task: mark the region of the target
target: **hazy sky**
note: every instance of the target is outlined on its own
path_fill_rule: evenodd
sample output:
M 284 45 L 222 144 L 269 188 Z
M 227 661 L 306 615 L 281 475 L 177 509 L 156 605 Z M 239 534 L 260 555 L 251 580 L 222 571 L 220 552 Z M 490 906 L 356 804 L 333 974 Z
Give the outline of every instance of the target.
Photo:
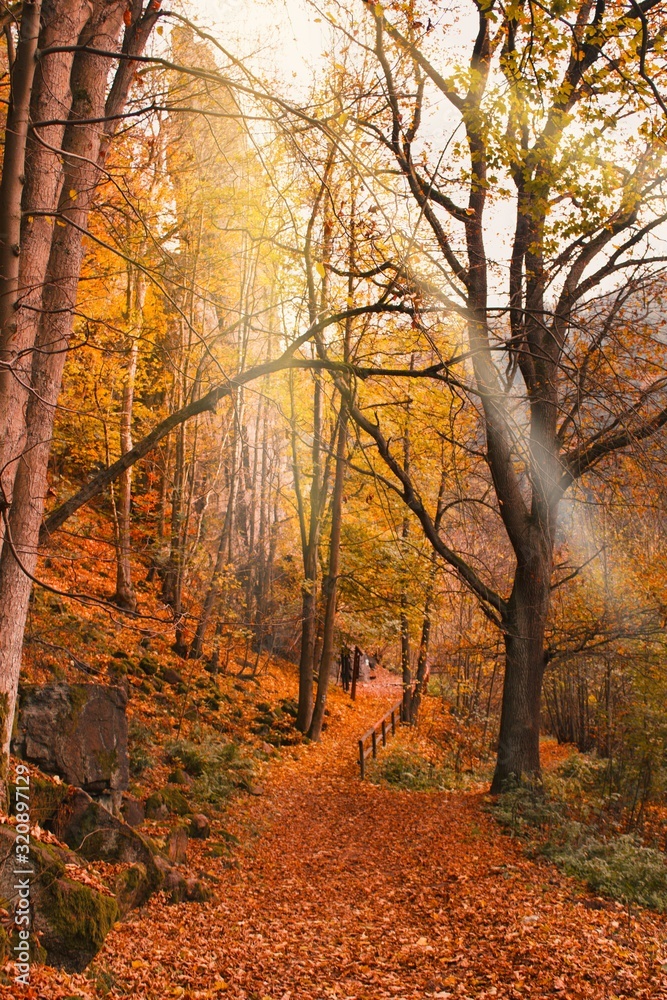
M 316 21 L 317 13 L 307 0 L 213 0 L 202 0 L 195 5 L 186 1 L 185 5 L 189 10 L 189 16 L 206 26 L 236 55 L 250 61 L 254 70 L 264 74 L 276 74 L 290 87 L 304 87 L 309 83 L 317 69 L 326 40 L 324 23 Z

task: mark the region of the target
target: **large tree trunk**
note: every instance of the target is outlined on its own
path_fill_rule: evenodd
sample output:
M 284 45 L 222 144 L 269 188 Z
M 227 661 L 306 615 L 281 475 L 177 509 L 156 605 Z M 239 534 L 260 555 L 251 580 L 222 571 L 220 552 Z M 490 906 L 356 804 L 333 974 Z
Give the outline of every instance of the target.
M 302 621 L 299 669 L 299 687 L 298 710 L 295 725 L 300 732 L 308 733 L 312 720 L 313 700 L 314 658 L 317 632 L 317 554 L 324 501 L 326 494 L 326 476 L 322 476 L 321 445 L 322 421 L 322 391 L 319 376 L 315 376 L 313 407 L 313 441 L 312 448 L 313 466 L 308 524 L 306 529 L 303 501 L 300 500 L 300 515 L 302 523 L 302 545 L 304 569 L 304 578 L 302 586 Z M 298 464 L 295 457 L 295 486 L 298 482 Z
M 551 548 L 547 552 L 539 540 L 532 539 L 527 543 L 533 550 L 530 556 L 517 567 L 505 625 L 505 640 L 506 660 L 497 761 L 491 788 L 492 794 L 498 794 L 511 782 L 520 780 L 524 776 L 538 776 L 540 772 L 540 754 L 539 747 L 541 716 L 541 698 L 545 661 L 544 637 L 549 607 L 551 567 Z
M 28 134 L 25 150 L 25 163 L 22 199 L 23 215 L 18 243 L 20 247 L 17 308 L 14 322 L 3 326 L 0 336 L 0 359 L 5 363 L 0 369 L 0 476 L 4 497 L 10 502 L 19 459 L 25 440 L 25 421 L 32 365 L 32 353 L 40 321 L 44 283 L 53 235 L 53 213 L 57 207 L 63 180 L 63 166 L 58 150 L 63 146 L 65 124 L 52 124 L 39 127 Z M 42 121 L 62 122 L 67 119 L 71 102 L 70 81 L 74 52 L 59 52 L 40 60 L 35 70 L 30 103 L 30 120 L 34 123 Z M 70 43 L 78 37 L 91 13 L 88 0 L 45 0 L 42 6 L 39 50 Z M 21 142 L 18 134 L 14 143 Z
M 41 0 L 24 0 L 16 55 L 11 71 L 10 95 L 5 134 L 5 143 L 0 190 L 0 360 L 11 363 L 16 350 L 20 255 L 21 210 L 25 171 L 25 160 L 30 101 L 36 63 L 35 59 L 40 25 Z M 12 376 L 6 369 L 1 373 L 4 380 Z
M 230 561 L 231 554 L 230 550 L 236 499 L 237 461 L 237 422 L 235 418 L 235 430 L 232 448 L 232 462 L 228 502 L 218 544 L 212 577 L 204 601 L 202 611 L 190 649 L 189 657 L 196 660 L 203 655 L 203 644 L 207 628 L 217 600 L 222 590 L 224 568 Z
M 408 611 L 407 574 L 403 567 L 401 574 L 400 609 L 399 619 L 400 629 L 401 664 L 402 682 L 402 714 L 403 722 L 409 725 L 412 721 L 412 677 L 410 647 L 410 636 Z M 406 417 L 403 441 L 403 460 L 405 472 L 408 476 L 410 472 L 410 404 L 406 404 Z M 405 544 L 401 547 L 403 561 L 407 556 L 407 541 L 409 537 L 410 525 L 408 512 L 406 511 L 402 524 L 401 538 Z M 409 362 L 412 369 L 414 362 L 414 354 Z

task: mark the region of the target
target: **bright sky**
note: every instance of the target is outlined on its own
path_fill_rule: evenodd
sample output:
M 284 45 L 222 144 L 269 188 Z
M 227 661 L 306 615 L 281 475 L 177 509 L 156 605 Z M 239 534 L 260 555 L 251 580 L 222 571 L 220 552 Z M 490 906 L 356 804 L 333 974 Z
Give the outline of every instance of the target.
M 185 0 L 185 7 L 189 9 L 189 16 L 203 26 L 209 28 L 233 54 L 248 61 L 254 70 L 262 75 L 278 75 L 287 86 L 305 87 L 313 79 L 326 44 L 326 25 L 321 21 L 317 23 L 317 13 L 307 0 L 226 0 L 201 0 L 195 5 L 189 0 Z

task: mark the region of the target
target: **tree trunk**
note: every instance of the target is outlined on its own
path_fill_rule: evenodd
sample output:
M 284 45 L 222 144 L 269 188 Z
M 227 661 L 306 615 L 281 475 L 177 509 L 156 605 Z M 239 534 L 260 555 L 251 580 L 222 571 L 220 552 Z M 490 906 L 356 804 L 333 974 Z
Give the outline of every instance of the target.
M 328 574 L 323 583 L 325 606 L 322 645 L 322 653 L 319 670 L 316 699 L 309 736 L 314 740 L 320 740 L 333 660 L 338 577 L 340 570 L 340 544 L 342 521 L 342 503 L 344 486 L 347 437 L 347 410 L 345 404 L 341 399 L 335 473 L 332 501 L 332 519 L 329 555 Z
M 427 670 L 427 663 L 431 630 L 431 616 L 435 578 L 437 570 L 437 556 L 434 550 L 431 555 L 431 566 L 424 605 L 424 609 L 421 634 L 416 673 L 416 683 L 411 695 L 410 706 L 410 723 L 416 723 L 418 716 Z
M 116 590 L 111 600 L 125 610 L 136 611 L 137 602 L 132 581 L 131 564 L 131 536 L 132 469 L 128 467 L 119 478 L 119 500 L 117 538 L 117 561 Z M 123 392 L 120 425 L 120 447 L 121 455 L 127 454 L 133 447 L 131 430 L 135 380 L 138 356 L 138 331 L 140 326 L 144 295 L 144 284 L 141 274 L 128 274 L 130 286 L 128 315 L 132 340 L 130 348 Z
M 191 646 L 189 656 L 193 659 L 201 658 L 203 651 L 203 644 L 207 628 L 217 599 L 221 591 L 221 585 L 223 578 L 223 572 L 229 557 L 229 543 L 233 519 L 234 505 L 234 498 L 233 485 L 236 478 L 233 474 L 231 484 L 227 507 L 218 545 L 212 578 L 205 597 L 201 615 Z
M 11 500 L 18 462 L 25 440 L 25 412 L 28 401 L 33 349 L 40 321 L 44 283 L 53 235 L 53 213 L 57 207 L 63 179 L 63 166 L 57 151 L 63 146 L 65 124 L 41 126 L 38 136 L 29 132 L 26 143 L 22 200 L 23 216 L 18 243 L 20 247 L 18 285 L 20 297 L 14 320 L 2 329 L 0 344 L 0 359 L 5 363 L 0 369 L 0 474 L 4 498 Z M 30 99 L 30 121 L 64 121 L 71 103 L 70 81 L 74 52 L 62 52 L 39 61 L 35 70 Z M 39 49 L 68 44 L 78 37 L 90 15 L 90 4 L 84 0 L 44 0 L 41 13 L 42 26 L 39 38 Z M 17 134 L 16 146 L 21 142 Z
M 299 666 L 299 691 L 298 712 L 296 720 L 296 728 L 303 733 L 308 733 L 311 724 L 313 709 L 313 662 L 316 634 L 316 570 L 314 554 L 308 553 L 308 560 L 305 569 L 305 577 L 302 588 L 302 615 L 301 646 Z
M 304 579 L 302 587 L 302 629 L 299 668 L 299 689 L 298 710 L 295 725 L 300 732 L 307 733 L 311 726 L 313 707 L 313 683 L 314 659 L 317 625 L 317 554 L 324 497 L 326 493 L 326 485 L 322 473 L 321 450 L 322 415 L 322 392 L 320 379 L 316 374 L 313 401 L 313 438 L 312 451 L 313 469 L 310 493 L 310 509 L 307 530 L 305 526 L 305 518 L 302 499 L 300 503 L 300 513 L 302 524 L 302 540 L 304 571 Z M 295 486 L 298 481 L 298 466 L 295 457 Z
M 21 229 L 21 210 L 25 171 L 25 163 L 30 101 L 35 71 L 37 45 L 40 26 L 41 0 L 25 0 L 22 10 L 17 51 L 11 70 L 11 82 L 5 134 L 5 143 L 0 192 L 0 360 L 9 365 L 15 360 L 18 337 L 17 315 L 18 307 Z M 0 376 L 0 399 L 2 382 L 14 382 L 14 377 L 8 369 L 2 368 Z M 0 457 L 0 471 L 5 464 Z M 0 429 L 7 434 L 8 426 Z M 8 418 L 9 412 L 5 411 L 4 420 Z
M 177 430 L 176 435 L 173 478 L 171 494 L 170 536 L 169 554 L 163 578 L 161 597 L 164 602 L 172 607 L 176 616 L 180 613 L 180 586 L 181 574 L 180 561 L 182 553 L 182 545 L 183 497 L 185 473 L 185 431 L 182 424 Z
M 409 621 L 407 612 L 408 604 L 406 572 L 403 567 L 401 575 L 400 610 L 399 622 L 400 626 L 402 689 L 402 710 L 403 722 L 409 725 L 412 721 L 412 677 L 410 657 Z M 403 438 L 403 462 L 405 471 L 409 476 L 410 468 L 410 437 L 409 433 L 410 411 L 409 402 L 406 406 L 406 415 L 405 430 Z M 403 519 L 401 536 L 404 543 L 408 541 L 410 525 L 409 518 L 407 511 Z M 407 544 L 403 544 L 402 549 L 402 559 L 407 557 Z M 414 366 L 414 355 L 411 355 L 410 368 Z
M 510 783 L 518 781 L 525 775 L 540 776 L 540 754 L 539 750 L 542 683 L 545 665 L 544 638 L 550 598 L 551 553 L 545 552 L 540 540 L 533 540 L 531 557 L 517 567 L 505 625 L 505 644 L 506 658 L 497 762 L 491 788 L 492 794 L 498 794 Z

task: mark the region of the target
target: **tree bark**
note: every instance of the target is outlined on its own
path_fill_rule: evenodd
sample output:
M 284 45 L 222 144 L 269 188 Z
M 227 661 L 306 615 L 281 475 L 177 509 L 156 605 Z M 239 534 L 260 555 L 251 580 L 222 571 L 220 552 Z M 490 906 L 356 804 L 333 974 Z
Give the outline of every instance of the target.
M 431 565 L 424 604 L 424 608 L 421 633 L 416 672 L 415 685 L 411 693 L 410 708 L 410 720 L 413 724 L 417 722 L 426 675 L 431 632 L 433 593 L 437 568 L 437 557 L 434 550 L 431 555 Z
M 24 0 L 16 55 L 11 68 L 11 80 L 0 191 L 0 361 L 9 365 L 16 348 L 20 258 L 21 214 L 30 101 L 36 65 L 36 55 L 40 24 L 41 0 Z M 2 370 L 3 380 L 8 374 Z
M 322 473 L 321 450 L 322 416 L 322 392 L 320 378 L 316 374 L 314 387 L 313 408 L 312 479 L 310 493 L 310 509 L 307 523 L 303 502 L 299 488 L 298 463 L 295 449 L 293 463 L 300 510 L 304 577 L 302 587 L 302 619 L 299 670 L 299 688 L 298 708 L 295 726 L 301 733 L 308 733 L 312 721 L 313 705 L 313 679 L 317 621 L 317 556 L 323 501 L 326 491 L 325 478 Z M 293 450 L 297 446 L 293 434 Z
M 54 219 L 63 180 L 63 167 L 59 154 L 65 131 L 64 123 L 37 127 L 39 121 L 66 120 L 71 106 L 70 82 L 74 52 L 54 53 L 38 62 L 34 75 L 30 100 L 30 119 L 32 126 L 26 139 L 22 200 L 23 216 L 18 243 L 20 247 L 17 304 L 13 321 L 3 327 L 0 337 L 0 437 L 0 477 L 4 499 L 11 501 L 18 463 L 25 439 L 25 420 L 32 366 L 32 354 L 40 321 L 44 284 L 53 236 Z M 69 43 L 78 37 L 90 16 L 90 4 L 85 0 L 44 0 L 41 11 L 42 28 L 39 37 L 39 50 Z
M 399 618 L 401 657 L 402 689 L 402 715 L 404 724 L 410 724 L 412 720 L 412 675 L 410 657 L 410 641 L 408 612 L 407 575 L 403 566 L 401 572 L 400 611 Z M 403 463 L 406 475 L 410 475 L 410 436 L 409 432 L 410 410 L 409 402 L 406 407 L 406 419 L 403 440 Z M 407 510 L 402 523 L 401 536 L 402 542 L 407 543 L 410 527 L 409 518 Z M 405 543 L 402 547 L 402 560 L 407 557 L 407 547 Z M 415 361 L 412 354 L 410 363 L 411 369 Z
M 234 430 L 231 453 L 231 472 L 227 506 L 224 520 L 219 539 L 213 573 L 205 598 L 201 614 L 191 646 L 189 656 L 194 659 L 201 658 L 203 651 L 203 644 L 207 628 L 217 599 L 220 594 L 224 568 L 231 559 L 231 540 L 236 502 L 236 489 L 238 474 L 238 458 L 240 434 L 237 412 L 233 414 Z
M 546 547 L 535 530 L 526 538 L 526 548 L 532 550 L 527 559 L 517 566 L 505 627 L 505 670 L 497 760 L 491 788 L 492 794 L 498 794 L 508 785 L 526 775 L 540 775 L 541 690 L 545 666 L 544 639 L 550 600 L 550 587 L 552 563 L 550 546 Z

